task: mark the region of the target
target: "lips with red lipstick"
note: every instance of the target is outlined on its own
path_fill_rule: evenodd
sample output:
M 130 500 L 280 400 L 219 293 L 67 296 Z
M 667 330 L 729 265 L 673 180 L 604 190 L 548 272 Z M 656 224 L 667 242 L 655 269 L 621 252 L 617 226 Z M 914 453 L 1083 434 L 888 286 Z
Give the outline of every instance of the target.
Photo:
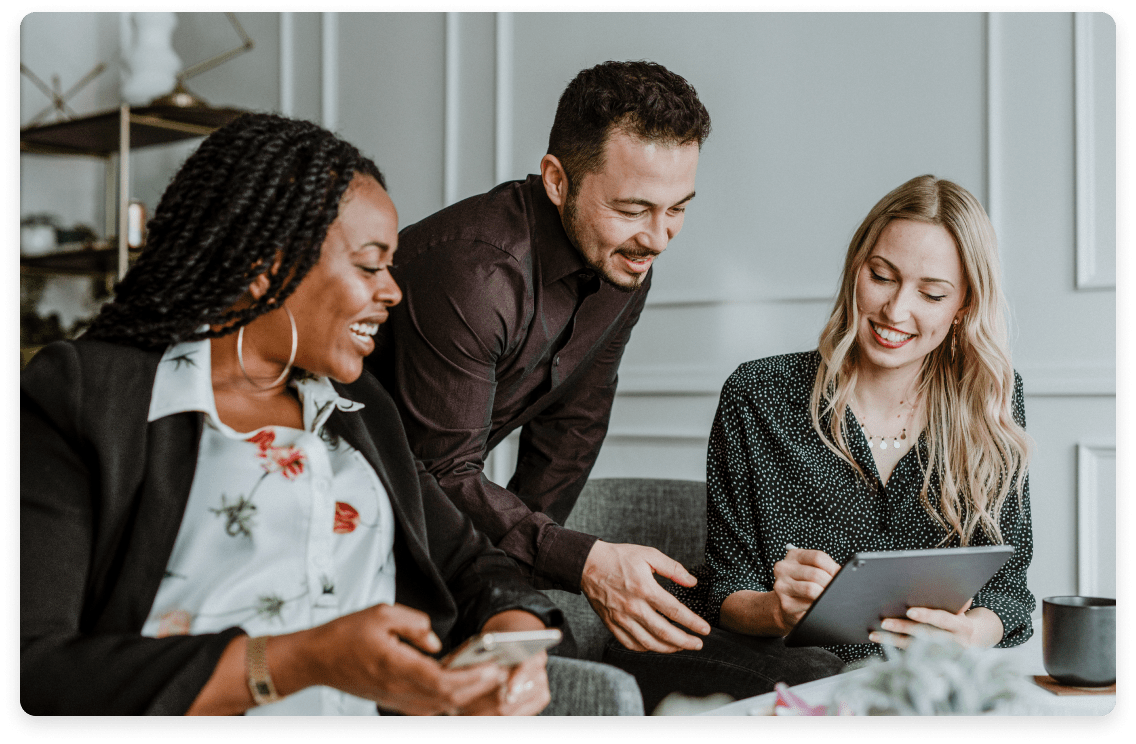
M 869 327 L 871 328 L 872 334 L 877 343 L 889 349 L 897 349 L 903 346 L 917 336 L 916 334 L 907 333 L 888 326 L 869 321 Z

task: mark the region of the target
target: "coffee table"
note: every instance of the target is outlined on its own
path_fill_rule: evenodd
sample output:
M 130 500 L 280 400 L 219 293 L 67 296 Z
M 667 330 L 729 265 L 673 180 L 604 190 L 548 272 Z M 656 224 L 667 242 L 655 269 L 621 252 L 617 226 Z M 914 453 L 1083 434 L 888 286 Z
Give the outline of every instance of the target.
M 1031 681 L 1026 692 L 1014 705 L 1010 715 L 1051 715 L 1055 716 L 1086 715 L 1100 716 L 1108 714 L 1116 704 L 1116 694 L 1068 695 L 1056 695 L 1031 683 L 1033 675 L 1045 675 L 1041 654 L 1040 637 L 1036 635 L 1029 642 L 1013 649 L 991 649 L 990 652 L 1008 657 L 1021 673 Z M 868 675 L 873 670 L 862 668 L 847 673 L 799 685 L 791 688 L 794 693 L 811 705 L 830 704 L 835 687 L 858 676 Z M 725 716 L 772 715 L 777 695 L 772 692 L 737 701 L 707 712 L 701 715 Z

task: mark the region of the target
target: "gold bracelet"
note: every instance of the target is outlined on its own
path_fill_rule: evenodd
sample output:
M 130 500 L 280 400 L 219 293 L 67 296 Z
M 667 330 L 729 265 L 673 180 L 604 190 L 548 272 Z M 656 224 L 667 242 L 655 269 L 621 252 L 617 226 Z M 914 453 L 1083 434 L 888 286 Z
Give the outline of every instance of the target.
M 277 693 L 270 676 L 266 655 L 267 635 L 248 639 L 246 650 L 247 683 L 254 701 L 257 706 L 273 703 L 283 699 Z

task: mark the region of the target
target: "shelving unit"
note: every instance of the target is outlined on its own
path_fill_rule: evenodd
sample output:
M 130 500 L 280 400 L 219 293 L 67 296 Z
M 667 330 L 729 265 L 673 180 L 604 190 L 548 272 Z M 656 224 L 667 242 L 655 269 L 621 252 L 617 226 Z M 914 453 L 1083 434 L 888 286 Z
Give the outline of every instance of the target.
M 79 118 L 21 129 L 20 135 L 21 153 L 74 157 L 96 157 L 105 160 L 106 184 L 105 239 L 85 244 L 78 244 L 47 254 L 31 257 L 20 256 L 21 274 L 53 274 L 98 276 L 105 277 L 110 288 L 114 279 L 124 276 L 132 258 L 125 228 L 130 201 L 129 177 L 131 150 L 169 144 L 192 138 L 205 136 L 243 114 L 245 110 L 197 105 L 184 107 L 164 105 L 137 107 L 123 106 Z M 27 347 L 21 339 L 21 364 L 26 363 L 35 347 Z

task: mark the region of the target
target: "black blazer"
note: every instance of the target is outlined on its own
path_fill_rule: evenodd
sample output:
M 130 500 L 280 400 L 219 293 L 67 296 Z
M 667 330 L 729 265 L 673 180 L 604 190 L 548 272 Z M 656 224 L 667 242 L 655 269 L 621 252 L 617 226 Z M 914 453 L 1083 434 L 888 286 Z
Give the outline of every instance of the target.
M 187 412 L 147 422 L 151 391 L 160 354 L 94 340 L 52 343 L 31 360 L 21 378 L 21 703 L 31 714 L 184 714 L 206 682 L 228 642 L 243 630 L 234 627 L 218 633 L 155 639 L 140 635 L 174 545 L 195 471 L 204 414 Z M 342 396 L 366 404 L 361 412 L 332 414 L 327 423 L 365 456 L 389 493 L 395 517 L 396 601 L 427 613 L 445 646 L 476 632 L 491 615 L 509 609 L 527 609 L 552 626 L 563 623 L 559 609 L 525 582 L 514 563 L 492 545 L 451 502 L 411 453 L 394 403 L 367 372 L 355 384 L 335 386 Z

